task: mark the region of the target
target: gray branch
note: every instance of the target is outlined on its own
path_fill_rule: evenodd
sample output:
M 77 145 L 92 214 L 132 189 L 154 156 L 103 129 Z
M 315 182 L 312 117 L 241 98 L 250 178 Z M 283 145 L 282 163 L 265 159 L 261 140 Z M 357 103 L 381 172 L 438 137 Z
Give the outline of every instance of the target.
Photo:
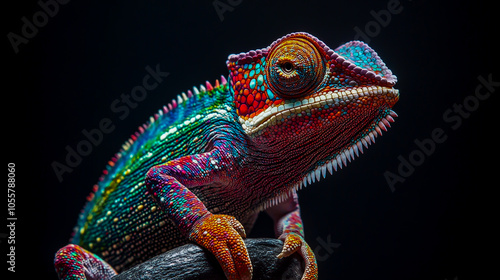
M 224 280 L 226 279 L 220 266 L 214 256 L 209 252 L 194 244 L 187 244 L 159 255 L 120 274 L 113 277 L 112 280 L 181 280 L 199 279 L 214 280 Z M 302 259 L 300 255 L 296 254 L 286 258 L 279 259 L 276 257 L 282 250 L 283 242 L 276 239 L 262 239 L 246 239 L 245 243 L 247 247 L 253 267 L 253 279 L 271 279 L 288 280 L 301 279 L 303 273 L 304 267 Z

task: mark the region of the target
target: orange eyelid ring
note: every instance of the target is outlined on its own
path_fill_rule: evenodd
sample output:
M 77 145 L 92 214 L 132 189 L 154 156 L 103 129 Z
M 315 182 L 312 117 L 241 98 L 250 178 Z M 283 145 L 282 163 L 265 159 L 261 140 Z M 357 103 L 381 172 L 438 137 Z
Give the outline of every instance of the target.
M 275 93 L 284 98 L 296 98 L 306 95 L 315 89 L 322 81 L 325 75 L 326 69 L 324 56 L 318 47 L 315 42 L 306 37 L 297 35 L 286 39 L 273 46 L 270 50 L 266 62 L 266 75 L 268 78 L 269 86 Z

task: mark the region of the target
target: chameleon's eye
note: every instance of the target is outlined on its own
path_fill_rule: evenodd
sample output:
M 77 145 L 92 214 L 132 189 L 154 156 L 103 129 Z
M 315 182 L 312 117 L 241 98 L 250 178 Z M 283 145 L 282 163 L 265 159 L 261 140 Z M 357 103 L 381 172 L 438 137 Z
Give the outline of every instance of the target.
M 280 65 L 281 69 L 285 72 L 291 73 L 294 69 L 294 64 L 292 62 L 288 61 L 285 62 L 281 64 L 283 65 Z
M 316 88 L 321 82 L 325 74 L 325 66 L 321 55 L 315 45 L 306 38 L 298 37 L 293 37 L 284 40 L 272 48 L 269 53 L 267 60 L 267 76 L 269 80 L 269 84 L 274 92 L 283 98 L 296 98 L 306 95 Z

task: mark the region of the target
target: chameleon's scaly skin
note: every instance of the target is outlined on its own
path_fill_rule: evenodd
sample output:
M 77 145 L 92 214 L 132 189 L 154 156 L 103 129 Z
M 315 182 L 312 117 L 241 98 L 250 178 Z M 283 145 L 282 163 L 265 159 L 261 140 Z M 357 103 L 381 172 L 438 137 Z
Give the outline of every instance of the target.
M 228 81 L 222 76 L 220 81 L 187 91 L 162 109 L 123 145 L 122 149 L 110 162 L 79 218 L 71 244 L 56 253 L 55 264 L 59 276 L 64 279 L 82 279 L 89 264 L 102 262 L 94 272 L 108 278 L 113 269 L 119 272 L 161 253 L 190 241 L 205 247 L 217 257 L 228 279 L 251 279 L 252 267 L 242 239 L 251 228 L 259 212 L 265 210 L 274 219 L 276 236 L 285 242 L 280 258 L 297 252 L 304 257 L 306 269 L 303 279 L 317 279 L 317 267 L 313 252 L 305 240 L 296 191 L 347 164 L 388 127 L 396 115 L 391 109 L 400 96 L 394 88 L 396 78 L 372 49 L 362 42 L 351 41 L 333 50 L 312 35 L 305 33 L 293 33 L 279 39 L 266 48 L 230 56 L 227 62 L 229 73 Z

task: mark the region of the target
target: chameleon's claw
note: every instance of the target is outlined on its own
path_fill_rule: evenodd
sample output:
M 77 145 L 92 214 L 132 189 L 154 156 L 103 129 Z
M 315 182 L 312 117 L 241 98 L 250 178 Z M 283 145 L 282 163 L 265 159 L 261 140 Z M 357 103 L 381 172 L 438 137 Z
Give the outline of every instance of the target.
M 287 257 L 296 252 L 298 252 L 303 258 L 305 262 L 305 270 L 303 275 L 302 280 L 314 280 L 318 279 L 318 270 L 317 266 L 316 259 L 313 252 L 302 236 L 296 233 L 286 233 L 279 237 L 282 241 L 284 238 L 284 243 L 282 251 L 277 257 L 280 258 Z
M 242 225 L 233 216 L 215 214 L 210 214 L 197 221 L 189 235 L 189 239 L 206 248 L 216 257 L 222 268 L 227 278 L 231 280 L 251 280 L 253 268 L 245 245 L 242 238 L 246 237 L 245 231 Z

